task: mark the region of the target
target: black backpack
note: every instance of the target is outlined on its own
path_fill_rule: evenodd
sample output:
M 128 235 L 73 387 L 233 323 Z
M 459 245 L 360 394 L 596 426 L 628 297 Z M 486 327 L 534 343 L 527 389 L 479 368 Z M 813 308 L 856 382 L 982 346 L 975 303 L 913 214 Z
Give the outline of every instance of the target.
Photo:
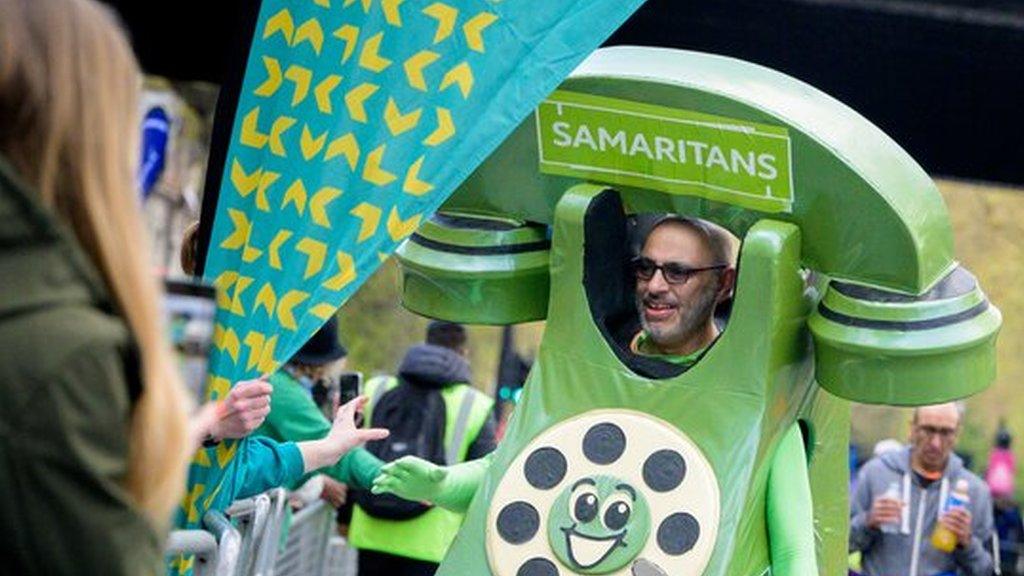
M 411 385 L 399 379 L 398 385 L 382 394 L 373 402 L 371 416 L 372 426 L 386 428 L 391 432 L 386 439 L 366 443 L 366 449 L 381 460 L 390 462 L 407 455 L 416 456 L 439 465 L 446 465 L 444 437 L 446 425 L 446 406 L 440 391 Z M 360 490 L 355 493 L 355 501 L 372 517 L 390 520 L 405 520 L 417 517 L 429 510 L 433 506 L 421 502 L 405 500 L 392 494 L 375 495 L 366 490 Z

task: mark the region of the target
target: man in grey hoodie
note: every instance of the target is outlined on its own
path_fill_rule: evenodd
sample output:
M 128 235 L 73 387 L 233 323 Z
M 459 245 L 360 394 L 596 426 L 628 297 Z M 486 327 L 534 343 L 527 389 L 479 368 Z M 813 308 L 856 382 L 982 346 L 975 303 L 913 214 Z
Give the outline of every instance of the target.
M 868 462 L 859 472 L 856 491 L 851 500 L 850 551 L 862 551 L 862 568 L 866 576 L 927 576 L 948 575 L 985 576 L 993 574 L 993 560 L 990 551 L 993 527 L 991 500 L 987 486 L 975 475 L 963 467 L 962 460 L 952 452 L 960 429 L 961 413 L 954 403 L 919 408 L 914 411 L 909 446 L 901 450 L 888 452 Z M 950 554 L 932 547 L 931 536 L 938 524 L 942 524 L 957 536 L 957 546 Z M 969 501 L 966 507 L 942 511 L 947 497 L 960 479 L 967 480 Z
M 405 454 L 415 454 L 441 464 L 450 465 L 480 458 L 494 450 L 496 425 L 493 415 L 493 399 L 470 386 L 470 369 L 467 359 L 467 334 L 463 325 L 435 320 L 428 326 L 426 343 L 411 347 L 402 360 L 396 377 L 380 377 L 367 382 L 366 394 L 372 398 L 365 410 L 367 421 L 381 427 L 378 417 L 395 424 L 392 443 L 370 448 L 371 452 L 389 461 Z M 378 507 L 375 517 L 372 501 L 360 501 L 353 511 L 349 534 L 349 543 L 359 549 L 359 576 L 428 576 L 434 573 L 461 525 L 462 515 L 435 505 L 413 517 L 387 518 Z

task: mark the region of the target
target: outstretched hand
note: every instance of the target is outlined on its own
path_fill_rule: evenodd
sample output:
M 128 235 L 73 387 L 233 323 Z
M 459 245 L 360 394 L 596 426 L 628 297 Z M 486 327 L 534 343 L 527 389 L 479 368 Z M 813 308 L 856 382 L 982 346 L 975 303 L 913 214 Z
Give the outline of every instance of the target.
M 381 428 L 372 428 L 366 429 L 358 428 L 355 423 L 356 415 L 361 413 L 370 398 L 362 394 L 338 408 L 331 429 L 325 439 L 329 443 L 339 449 L 339 457 L 358 445 L 385 438 L 389 435 L 389 430 Z
M 372 494 L 391 493 L 408 500 L 434 502 L 444 489 L 444 482 L 448 475 L 448 469 L 417 457 L 411 456 L 405 456 L 382 467 L 380 473 L 374 480 L 371 490 Z
M 334 464 L 345 454 L 353 448 L 368 441 L 380 440 L 388 436 L 388 430 L 380 428 L 362 429 L 358 428 L 355 423 L 355 417 L 363 408 L 368 401 L 368 396 L 359 396 L 337 409 L 331 428 L 325 437 L 318 440 L 306 441 L 298 443 L 298 447 L 303 457 L 304 469 L 306 473 Z

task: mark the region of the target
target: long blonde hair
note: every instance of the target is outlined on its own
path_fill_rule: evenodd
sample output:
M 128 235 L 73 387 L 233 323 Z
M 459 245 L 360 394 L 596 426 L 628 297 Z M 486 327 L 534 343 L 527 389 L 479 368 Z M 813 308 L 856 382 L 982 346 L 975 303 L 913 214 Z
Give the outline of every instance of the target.
M 141 352 L 143 391 L 132 411 L 127 473 L 124 483 L 136 506 L 147 514 L 157 528 L 165 526 L 184 489 L 189 446 L 186 419 L 187 401 L 161 324 L 158 285 L 149 265 L 146 237 L 137 205 L 133 174 L 137 157 L 137 105 L 141 76 L 126 37 L 109 11 L 91 0 L 0 0 L 0 133 L 0 150 L 38 194 L 40 201 L 69 226 L 104 279 Z

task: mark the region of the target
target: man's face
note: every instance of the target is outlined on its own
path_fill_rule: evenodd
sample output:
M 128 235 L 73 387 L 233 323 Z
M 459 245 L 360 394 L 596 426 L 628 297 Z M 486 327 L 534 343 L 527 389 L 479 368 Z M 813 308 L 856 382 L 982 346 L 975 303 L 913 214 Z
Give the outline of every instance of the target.
M 659 270 L 648 280 L 637 277 L 636 293 L 637 307 L 643 327 L 654 344 L 662 348 L 676 347 L 709 322 L 716 304 L 719 285 L 719 270 L 710 270 L 693 274 L 684 282 L 673 284 L 667 282 L 663 272 Z M 691 269 L 713 265 L 704 240 L 698 232 L 680 223 L 666 222 L 656 228 L 650 233 L 640 255 L 659 265 L 675 263 Z
M 947 404 L 936 406 L 922 407 L 917 412 L 916 419 L 912 425 L 911 436 L 915 463 L 929 472 L 940 472 L 944 469 L 952 450 L 955 445 L 958 433 L 959 415 L 954 405 Z

